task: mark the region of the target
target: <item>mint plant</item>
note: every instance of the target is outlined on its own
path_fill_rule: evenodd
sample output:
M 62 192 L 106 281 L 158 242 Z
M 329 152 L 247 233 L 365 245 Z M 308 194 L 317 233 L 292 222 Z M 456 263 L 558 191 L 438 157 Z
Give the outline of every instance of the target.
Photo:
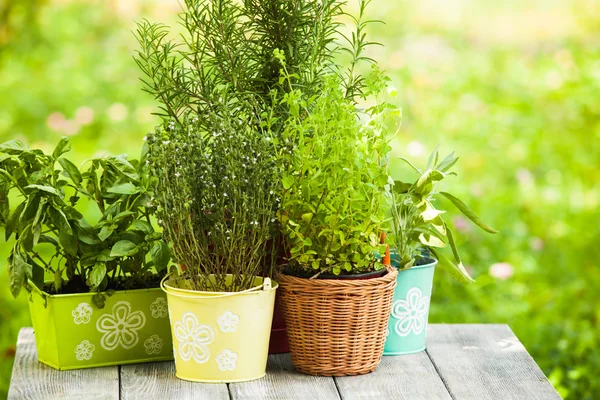
M 442 217 L 445 211 L 434 208 L 434 202 L 441 197 L 447 199 L 461 212 L 475 224 L 489 233 L 498 233 L 480 218 L 463 202 L 451 194 L 443 191 L 437 191 L 438 184 L 445 178 L 456 174 L 450 170 L 458 161 L 453 152 L 440 161 L 437 149 L 430 155 L 425 172 L 419 169 L 406 159 L 401 157 L 419 176 L 417 180 L 412 183 L 395 181 L 390 195 L 391 213 L 391 238 L 401 270 L 407 269 L 433 256 L 438 260 L 440 265 L 448 271 L 456 280 L 466 283 L 474 281 L 463 266 L 451 229 Z M 449 244 L 452 250 L 454 261 L 450 260 L 441 253 L 440 249 L 445 247 Z
M 4 227 L 6 241 L 14 236 L 16 240 L 8 258 L 8 268 L 11 293 L 16 297 L 24 286 L 28 290 L 45 290 L 51 293 L 74 293 L 157 286 L 156 272 L 160 273 L 166 268 L 170 258 L 168 246 L 161 240 L 161 233 L 156 231 L 151 218 L 153 214 L 151 183 L 145 168 L 145 161 L 128 160 L 125 155 L 96 158 L 86 162 L 87 168 L 79 168 L 64 155 L 71 149 L 68 139 L 64 136 L 50 155 L 39 150 L 27 148 L 22 142 L 12 140 L 0 145 L 0 226 Z M 80 211 L 88 211 L 92 205 L 100 216 L 97 221 L 87 221 Z M 11 192 L 18 195 L 15 206 Z M 52 277 L 52 283 L 45 283 L 45 277 Z

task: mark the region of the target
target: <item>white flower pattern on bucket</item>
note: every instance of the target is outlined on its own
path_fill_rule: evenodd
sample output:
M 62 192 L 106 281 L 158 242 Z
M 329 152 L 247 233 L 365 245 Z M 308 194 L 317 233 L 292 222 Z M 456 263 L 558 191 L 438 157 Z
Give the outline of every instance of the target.
M 228 349 L 226 349 L 216 356 L 216 361 L 220 370 L 223 371 L 234 371 L 237 366 L 238 354 Z
M 227 311 L 217 318 L 217 322 L 222 333 L 234 332 L 236 331 L 239 323 L 239 316 L 230 311 Z
M 152 336 L 144 341 L 144 345 L 146 353 L 149 355 L 155 354 L 159 354 L 162 350 L 162 349 L 164 342 L 157 334 L 153 334 Z
M 83 302 L 78 305 L 72 312 L 73 319 L 75 324 L 79 325 L 80 324 L 86 324 L 90 322 L 91 317 L 93 310 L 91 306 L 87 303 Z
M 184 361 L 188 361 L 192 359 L 201 364 L 207 362 L 210 358 L 210 352 L 207 346 L 214 341 L 214 332 L 211 326 L 203 324 L 199 324 L 197 317 L 192 312 L 188 312 L 183 315 L 181 320 L 174 323 L 174 333 L 179 342 L 178 351 L 180 358 Z
M 83 340 L 80 344 L 76 346 L 75 351 L 76 355 L 76 359 L 81 361 L 85 360 L 89 360 L 92 358 L 94 350 L 95 350 L 95 345 L 91 344 L 88 340 Z
M 112 314 L 105 314 L 100 317 L 96 324 L 97 330 L 104 334 L 101 340 L 101 346 L 107 350 L 115 350 L 119 345 L 125 349 L 132 349 L 138 342 L 138 332 L 145 324 L 146 318 L 143 312 L 139 311 L 132 312 L 130 303 L 125 301 L 119 301 L 113 307 Z
M 167 304 L 166 299 L 162 297 L 158 297 L 150 306 L 151 314 L 153 318 L 162 318 L 167 317 L 168 313 Z
M 401 299 L 394 302 L 392 310 L 392 317 L 398 320 L 395 325 L 395 332 L 400 336 L 406 336 L 411 333 L 420 334 L 423 330 L 426 324 L 426 318 L 429 306 L 429 297 L 423 295 L 420 289 L 416 287 L 412 287 L 408 292 L 405 300 Z

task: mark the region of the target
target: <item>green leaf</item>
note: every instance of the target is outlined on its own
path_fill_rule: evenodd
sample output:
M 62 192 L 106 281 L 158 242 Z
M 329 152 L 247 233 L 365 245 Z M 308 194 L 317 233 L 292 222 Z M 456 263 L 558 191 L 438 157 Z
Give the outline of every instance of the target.
M 432 190 L 432 186 L 434 182 L 440 181 L 444 178 L 444 174 L 436 170 L 428 170 L 420 177 L 415 186 L 415 191 L 422 194 L 428 193 Z
M 120 185 L 114 186 L 108 189 L 108 193 L 123 194 L 128 195 L 137 193 L 141 190 L 131 183 L 126 183 Z
M 462 262 L 455 243 L 452 232 L 451 231 L 446 224 L 444 224 L 446 229 L 446 237 L 447 237 L 455 259 L 457 263 L 461 264 Z
M 307 223 L 310 222 L 313 216 L 313 213 L 303 213 L 301 217 L 302 220 Z
M 105 262 L 98 262 L 94 264 L 94 265 L 91 271 L 88 276 L 88 280 L 87 283 L 90 288 L 93 289 L 97 288 L 101 284 L 105 277 L 107 271 Z
M 295 180 L 293 176 L 289 175 L 285 175 L 282 180 L 283 188 L 286 190 L 290 189 L 292 186 Z
M 52 155 L 54 159 L 58 159 L 61 155 L 69 151 L 70 151 L 71 147 L 69 143 L 69 141 L 67 137 L 63 136 L 59 142 L 54 150 Z
M 59 246 L 59 244 L 57 240 L 53 237 L 46 235 L 41 234 L 39 239 L 39 243 L 44 243 L 51 244 L 57 247 Z
M 477 225 L 487 232 L 492 233 L 497 233 L 498 231 L 488 225 L 471 210 L 467 205 L 457 198 L 449 193 L 445 192 L 441 192 L 439 193 L 449 200 L 467 217 Z
M 452 261 L 445 257 L 439 252 L 433 249 L 431 249 L 433 253 L 439 261 L 439 265 L 447 271 L 453 278 L 459 282 L 464 283 L 470 283 L 474 282 L 473 278 L 470 276 L 462 264 L 463 263 L 454 264 Z
M 137 214 L 131 211 L 124 211 L 122 212 L 121 212 L 114 217 L 113 222 L 117 222 L 124 219 L 128 217 Z
M 102 309 L 105 307 L 106 297 L 104 294 L 100 293 L 96 293 L 92 298 L 92 300 L 94 304 L 97 308 Z
M 60 244 L 69 255 L 73 256 L 77 256 L 79 247 L 78 239 L 72 234 L 70 234 L 63 230 L 59 230 L 58 235 L 59 240 Z
M 59 209 L 54 206 L 48 208 L 48 213 L 50 217 L 51 221 L 52 221 L 59 231 L 64 231 L 68 235 L 72 235 L 73 231 L 65 214 Z
M 37 190 L 46 192 L 55 195 L 59 195 L 59 193 L 54 187 L 42 185 L 33 184 L 25 187 L 24 188 L 25 191 L 32 190 Z
M 438 153 L 439 143 L 435 148 L 430 155 L 428 159 L 427 165 L 427 169 L 431 169 L 437 161 L 438 155 Z
M 9 154 L 19 154 L 27 150 L 27 149 L 24 144 L 20 141 L 16 140 L 11 140 L 0 144 L 0 152 L 6 153 Z
M 153 262 L 156 269 L 159 273 L 167 267 L 171 257 L 168 245 L 161 240 L 154 243 L 150 251 L 150 254 Z
M 131 226 L 132 231 L 133 230 L 137 230 L 142 232 L 146 234 L 147 235 L 154 233 L 154 230 L 151 224 L 146 221 L 140 220 L 134 220 Z
M 114 260 L 114 257 L 111 257 L 110 254 L 110 249 L 104 249 L 99 253 L 97 257 L 97 261 L 109 262 Z
M 8 272 L 9 276 L 9 282 L 10 290 L 14 298 L 18 296 L 25 282 L 26 274 L 26 266 L 31 267 L 19 253 L 13 250 L 12 258 L 9 258 Z
M 407 193 L 410 188 L 412 187 L 412 184 L 406 183 L 399 180 L 395 180 L 394 182 L 393 189 L 394 192 L 399 194 L 403 194 Z
M 121 240 L 112 247 L 110 255 L 113 257 L 121 257 L 130 256 L 136 254 L 139 250 L 136 244 L 127 240 Z
M 447 156 L 438 164 L 434 168 L 443 172 L 447 172 L 458 160 L 459 158 L 454 156 L 454 151 Z
M 82 176 L 79 170 L 72 162 L 67 159 L 63 158 L 59 158 L 58 161 L 73 182 L 77 185 L 79 185 L 82 181 Z
M 120 171 L 124 175 L 135 181 L 139 181 L 139 176 L 135 169 L 129 161 L 123 156 L 115 156 L 117 157 L 112 157 L 107 160 Z
M 111 236 L 114 231 L 114 226 L 112 225 L 103 225 L 101 229 L 98 235 L 98 236 L 101 241 L 105 241 L 107 238 Z
M 94 228 L 89 225 L 83 218 L 74 222 L 74 228 L 76 236 L 79 240 L 84 243 L 89 245 L 93 245 L 97 244 L 101 242 L 95 233 Z
M 23 202 L 18 205 L 6 222 L 5 231 L 5 240 L 8 241 L 14 232 L 17 227 L 20 217 L 26 204 L 27 203 Z
M 403 157 L 400 157 L 398 158 L 408 164 L 411 168 L 421 175 L 423 174 L 418 168 L 407 159 Z

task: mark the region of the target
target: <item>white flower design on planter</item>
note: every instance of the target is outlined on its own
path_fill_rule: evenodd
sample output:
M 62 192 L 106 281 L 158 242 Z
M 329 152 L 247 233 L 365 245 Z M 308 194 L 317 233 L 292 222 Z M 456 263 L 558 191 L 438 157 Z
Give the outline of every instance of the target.
M 216 361 L 220 370 L 223 371 L 232 371 L 237 367 L 238 354 L 228 349 L 226 349 L 216 356 Z
M 105 314 L 100 317 L 96 324 L 97 330 L 104 334 L 101 339 L 101 346 L 107 350 L 115 350 L 119 345 L 126 349 L 130 349 L 138 343 L 138 332 L 145 324 L 146 318 L 143 312 L 139 311 L 132 312 L 130 303 L 125 301 L 119 301 L 113 307 L 112 314 Z
M 73 319 L 75 324 L 86 324 L 90 322 L 91 317 L 93 310 L 91 306 L 87 303 L 83 302 L 78 305 L 72 312 Z
M 167 317 L 168 314 L 167 303 L 166 299 L 162 297 L 158 297 L 150 306 L 152 318 L 162 318 Z
M 144 345 L 146 353 L 149 355 L 155 354 L 159 354 L 162 350 L 162 349 L 164 342 L 158 335 L 154 334 L 152 336 L 144 341 Z
M 392 310 L 392 317 L 398 320 L 395 325 L 395 332 L 401 336 L 407 336 L 411 331 L 415 334 L 420 334 L 423 330 L 426 324 L 426 317 L 428 312 L 430 297 L 424 296 L 419 288 L 413 287 L 408 291 L 406 300 L 398 300 L 394 302 Z
M 94 350 L 95 350 L 95 345 L 91 344 L 88 340 L 83 340 L 80 344 L 76 346 L 75 351 L 77 360 L 83 361 L 84 360 L 89 360 L 92 358 Z
M 218 317 L 217 322 L 221 331 L 225 333 L 231 332 L 235 332 L 238 326 L 239 320 L 239 316 L 235 314 L 230 311 L 227 311 Z
M 181 320 L 175 322 L 174 327 L 175 336 L 179 341 L 178 349 L 180 358 L 184 361 L 188 361 L 193 358 L 197 363 L 206 363 L 210 358 L 210 352 L 207 346 L 214 341 L 214 332 L 211 326 L 199 323 L 197 318 L 193 313 L 189 312 L 184 314 Z

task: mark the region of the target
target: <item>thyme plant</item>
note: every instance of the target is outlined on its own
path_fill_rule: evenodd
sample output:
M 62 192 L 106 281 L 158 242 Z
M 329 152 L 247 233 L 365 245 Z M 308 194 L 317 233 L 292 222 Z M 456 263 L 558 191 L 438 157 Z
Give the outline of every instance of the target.
M 392 241 L 401 270 L 407 269 L 427 260 L 432 255 L 438 259 L 440 265 L 448 271 L 456 280 L 467 283 L 474 281 L 464 267 L 461 260 L 451 229 L 442 217 L 445 211 L 434 208 L 434 202 L 440 197 L 446 198 L 461 212 L 475 224 L 489 233 L 498 232 L 488 225 L 460 200 L 451 194 L 443 191 L 437 191 L 437 185 L 445 178 L 456 174 L 450 170 L 459 159 L 452 153 L 439 161 L 437 149 L 430 155 L 425 172 L 419 169 L 407 160 L 402 158 L 420 177 L 413 183 L 407 183 L 400 181 L 396 181 L 390 194 Z M 449 244 L 452 250 L 454 261 L 445 257 L 439 250 Z
M 157 179 L 158 216 L 164 229 L 165 239 L 173 244 L 175 260 L 184 267 L 190 287 L 196 290 L 221 291 L 240 291 L 252 287 L 254 278 L 271 269 L 275 262 L 276 253 L 271 249 L 273 232 L 277 222 L 275 212 L 277 199 L 278 174 L 273 141 L 266 129 L 257 128 L 260 124 L 241 102 L 234 105 L 228 102 L 218 105 L 219 112 L 203 112 L 201 124 L 199 118 L 185 119 L 182 128 L 173 122 L 165 127 L 158 127 L 147 136 L 149 165 L 151 172 Z M 231 109 L 228 119 L 220 116 Z M 226 279 L 232 273 L 231 280 Z

